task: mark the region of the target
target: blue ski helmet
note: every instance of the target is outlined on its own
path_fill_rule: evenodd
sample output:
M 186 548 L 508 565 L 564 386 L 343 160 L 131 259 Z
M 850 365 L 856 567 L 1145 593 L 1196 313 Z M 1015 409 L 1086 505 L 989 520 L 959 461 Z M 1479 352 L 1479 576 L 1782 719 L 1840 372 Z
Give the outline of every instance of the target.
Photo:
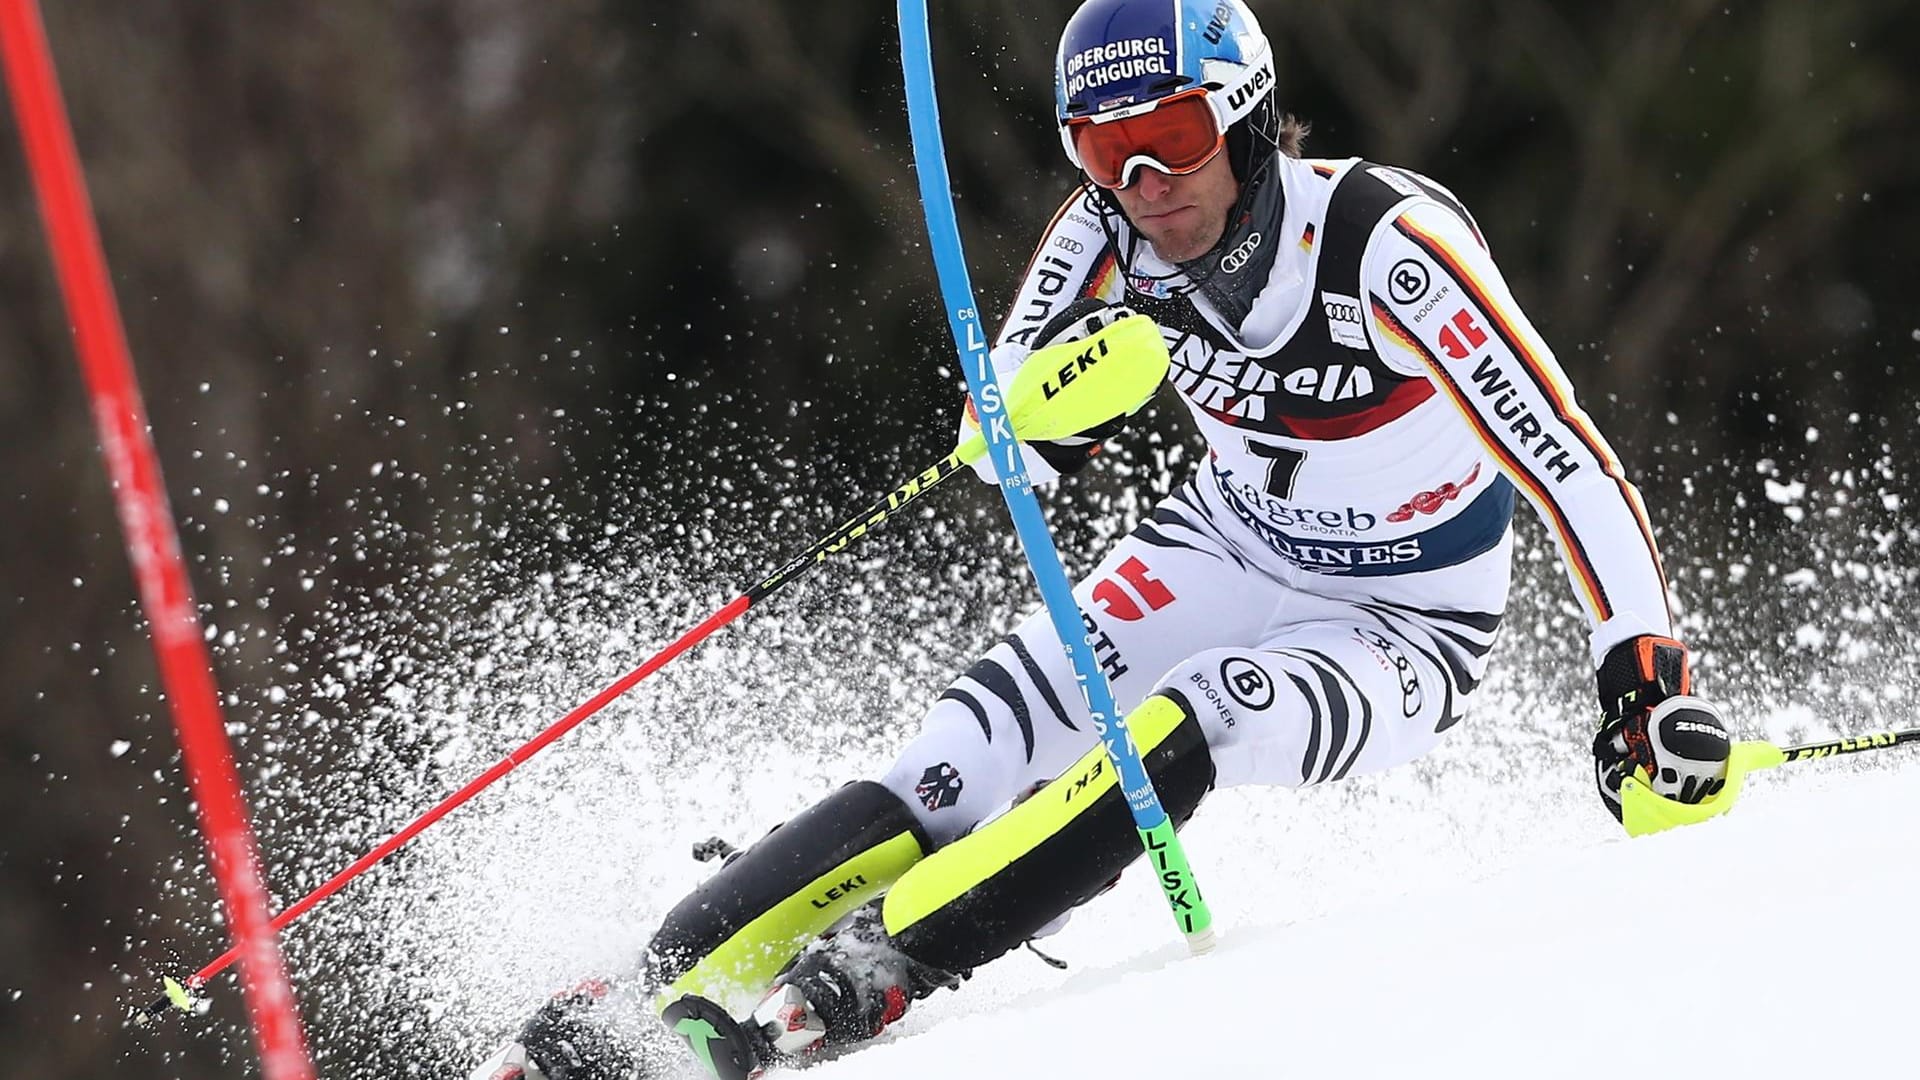
M 1241 0 L 1085 0 L 1067 23 L 1058 48 L 1055 71 L 1056 117 L 1066 155 L 1078 167 L 1084 168 L 1068 122 L 1085 119 L 1101 124 L 1151 113 L 1167 97 L 1202 90 L 1222 135 L 1266 102 L 1275 83 L 1272 48 L 1254 15 Z

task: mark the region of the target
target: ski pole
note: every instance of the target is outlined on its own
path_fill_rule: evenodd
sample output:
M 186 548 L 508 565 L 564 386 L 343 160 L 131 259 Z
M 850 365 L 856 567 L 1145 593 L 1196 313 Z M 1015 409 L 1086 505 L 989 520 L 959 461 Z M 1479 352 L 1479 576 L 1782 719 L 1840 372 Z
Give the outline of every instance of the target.
M 1900 744 L 1920 742 L 1920 727 L 1824 740 L 1782 747 L 1763 740 L 1736 741 L 1730 749 L 1726 782 L 1720 792 L 1698 803 L 1688 804 L 1666 798 L 1653 791 L 1638 771 L 1622 780 L 1622 820 L 1630 836 L 1641 836 L 1707 820 L 1730 810 L 1750 773 L 1790 763 L 1889 748 Z
M 898 0 L 901 55 L 913 151 L 932 253 L 956 346 L 1009 512 L 1055 631 L 1069 655 L 1093 725 L 1115 769 L 1139 833 L 1172 912 L 1192 953 L 1206 952 L 1214 945 L 1211 912 L 1201 895 L 1183 847 L 1162 804 L 1090 646 L 1077 603 L 1024 468 L 1016 436 L 1006 428 L 998 379 L 990 360 L 958 230 L 941 132 L 925 0 Z
M 637 667 L 584 702 L 272 919 L 273 930 L 282 929 L 480 792 L 534 756 L 647 677 L 749 609 L 842 550 L 986 452 L 985 436 L 975 434 L 938 462 L 912 477 L 701 622 Z M 1169 361 L 1163 339 L 1150 319 L 1134 317 L 1114 324 L 1093 338 L 1050 349 L 1033 368 L 1033 377 L 1016 381 L 1010 392 L 1013 422 L 1024 438 L 1059 438 L 1116 417 L 1145 400 L 1165 377 Z M 132 1015 L 136 1025 L 153 1022 L 170 1009 L 193 1010 L 195 992 L 236 959 L 237 947 L 221 955 L 182 983 L 168 976 L 162 996 Z
M 1776 764 L 1882 749 L 1909 742 L 1920 742 L 1920 728 L 1914 728 L 1820 741 L 1777 748 L 1781 758 Z

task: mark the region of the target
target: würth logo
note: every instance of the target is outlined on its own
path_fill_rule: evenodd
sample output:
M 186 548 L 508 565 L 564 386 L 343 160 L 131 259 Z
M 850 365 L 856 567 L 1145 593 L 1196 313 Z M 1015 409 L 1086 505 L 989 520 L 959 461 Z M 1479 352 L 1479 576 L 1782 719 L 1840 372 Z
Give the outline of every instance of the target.
M 1113 578 L 1104 579 L 1093 589 L 1092 598 L 1106 613 L 1126 622 L 1138 621 L 1146 616 L 1142 609 L 1121 585 L 1121 580 L 1128 584 L 1150 610 L 1157 611 L 1174 602 L 1176 597 L 1165 584 L 1148 573 L 1148 567 L 1137 556 L 1124 561 L 1115 571 L 1118 581 Z

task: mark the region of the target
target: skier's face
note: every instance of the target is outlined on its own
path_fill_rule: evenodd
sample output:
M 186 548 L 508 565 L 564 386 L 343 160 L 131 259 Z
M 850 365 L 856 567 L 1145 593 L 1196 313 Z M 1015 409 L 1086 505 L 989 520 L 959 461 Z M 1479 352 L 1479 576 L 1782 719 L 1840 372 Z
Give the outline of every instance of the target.
M 1228 216 L 1238 197 L 1240 188 L 1225 153 L 1220 153 L 1199 169 L 1184 175 L 1171 175 L 1152 168 L 1138 168 L 1134 183 L 1113 191 L 1129 220 L 1162 258 L 1174 262 L 1196 259 L 1211 249 L 1225 232 Z

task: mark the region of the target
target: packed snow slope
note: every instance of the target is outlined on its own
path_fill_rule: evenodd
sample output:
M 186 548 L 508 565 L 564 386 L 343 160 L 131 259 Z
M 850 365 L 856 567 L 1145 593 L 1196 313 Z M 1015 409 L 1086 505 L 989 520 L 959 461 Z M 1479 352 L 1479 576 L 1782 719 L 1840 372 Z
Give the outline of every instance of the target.
M 1250 849 L 1199 817 L 1189 831 L 1192 860 L 1216 907 L 1226 912 L 1216 953 L 1191 959 L 1138 871 L 1055 941 L 1076 967 L 1061 976 L 1020 955 L 994 966 L 1023 968 L 1035 985 L 1008 987 L 988 969 L 961 993 L 924 1002 L 885 1043 L 808 1073 L 817 1080 L 1139 1076 L 1442 1077 L 1895 1077 L 1920 1075 L 1911 1040 L 1912 979 L 1920 953 L 1910 914 L 1920 893 L 1920 766 L 1903 747 L 1867 768 L 1830 761 L 1785 766 L 1825 776 L 1759 777 L 1734 815 L 1677 832 L 1542 853 L 1489 875 L 1448 884 L 1385 873 L 1340 909 L 1302 917 L 1271 851 Z

